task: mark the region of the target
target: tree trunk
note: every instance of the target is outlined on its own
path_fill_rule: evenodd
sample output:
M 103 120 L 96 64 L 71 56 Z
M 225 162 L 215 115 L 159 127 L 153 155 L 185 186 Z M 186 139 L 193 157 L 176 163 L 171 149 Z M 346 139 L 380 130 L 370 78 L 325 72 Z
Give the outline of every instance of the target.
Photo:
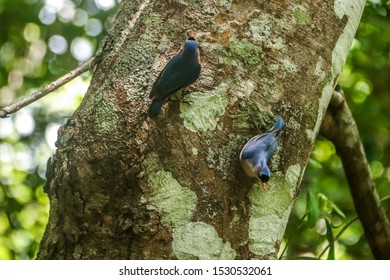
M 355 208 L 365 232 L 366 239 L 370 247 L 375 259 L 390 259 L 390 224 L 384 210 L 381 206 L 381 202 L 371 175 L 369 166 L 362 143 L 360 139 L 359 132 L 350 110 L 344 98 L 342 91 L 335 90 L 324 118 L 320 131 L 323 135 L 335 145 L 337 153 L 340 156 L 354 203 Z
M 356 30 L 365 2 L 361 0 L 241 1 L 175 0 L 165 1 L 124 1 L 101 52 L 90 87 L 80 107 L 59 131 L 57 150 L 48 163 L 46 190 L 51 200 L 50 218 L 37 255 L 40 259 L 275 259 L 315 139 Z M 149 93 L 152 84 L 165 64 L 183 45 L 188 29 L 194 30 L 201 49 L 202 74 L 199 80 L 187 89 L 189 104 L 171 101 L 156 120 L 148 118 Z M 244 174 L 238 159 L 241 148 L 251 137 L 270 128 L 279 114 L 288 124 L 280 141 L 278 150 L 271 162 L 272 175 L 265 192 L 257 182 Z

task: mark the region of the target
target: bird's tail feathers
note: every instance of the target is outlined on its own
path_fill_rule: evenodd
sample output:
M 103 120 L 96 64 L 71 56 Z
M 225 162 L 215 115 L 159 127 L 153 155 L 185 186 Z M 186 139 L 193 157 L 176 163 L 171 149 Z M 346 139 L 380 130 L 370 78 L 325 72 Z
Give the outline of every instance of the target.
M 161 101 L 153 101 L 149 107 L 148 112 L 149 117 L 153 118 L 158 116 L 161 110 L 161 108 L 164 102 L 164 100 L 159 100 Z
M 276 137 L 277 136 L 278 136 L 282 130 L 286 127 L 286 125 L 282 117 L 280 116 L 279 115 L 274 125 L 269 131 L 270 133 L 274 133 Z

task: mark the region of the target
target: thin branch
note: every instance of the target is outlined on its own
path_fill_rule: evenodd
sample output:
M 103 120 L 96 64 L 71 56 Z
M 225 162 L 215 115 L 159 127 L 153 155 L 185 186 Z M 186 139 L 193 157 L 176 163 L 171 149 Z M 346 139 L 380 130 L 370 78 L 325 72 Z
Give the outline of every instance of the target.
M 0 112 L 0 118 L 6 118 L 11 114 L 16 112 L 22 108 L 34 102 L 52 92 L 81 74 L 90 69 L 96 57 L 93 57 L 87 61 L 58 79 L 48 85 L 41 88 L 30 95 L 22 98 L 1 109 Z
M 385 196 L 386 197 L 382 197 L 380 200 L 381 203 L 385 201 L 390 199 L 390 196 Z
M 321 133 L 335 145 L 337 153 L 341 158 L 348 183 L 355 207 L 357 213 L 364 229 L 366 238 L 376 259 L 390 259 L 390 224 L 386 215 L 381 205 L 374 181 L 372 179 L 368 163 L 355 121 L 342 93 L 336 90 L 333 94 L 332 99 L 328 108 L 321 127 Z
M 346 224 L 334 238 L 334 242 L 338 240 L 344 231 L 354 222 L 360 218 L 358 216 L 354 218 Z M 321 258 L 326 251 L 330 248 L 330 244 L 328 244 L 319 255 L 318 258 L 319 259 Z

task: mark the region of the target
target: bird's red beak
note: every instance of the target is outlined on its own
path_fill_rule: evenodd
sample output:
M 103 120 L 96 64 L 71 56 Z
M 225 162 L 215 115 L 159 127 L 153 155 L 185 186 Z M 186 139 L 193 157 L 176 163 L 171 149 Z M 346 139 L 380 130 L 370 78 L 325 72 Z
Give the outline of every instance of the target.
M 194 39 L 195 37 L 195 32 L 191 30 L 189 31 L 188 32 L 188 37 Z
M 266 182 L 262 182 L 262 187 L 264 191 L 266 188 Z

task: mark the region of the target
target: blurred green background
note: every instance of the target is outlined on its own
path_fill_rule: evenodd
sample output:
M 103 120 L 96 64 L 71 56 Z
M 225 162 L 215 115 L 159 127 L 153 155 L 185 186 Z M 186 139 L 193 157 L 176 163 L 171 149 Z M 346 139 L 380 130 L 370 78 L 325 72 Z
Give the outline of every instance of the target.
M 119 5 L 120 0 L 0 0 L 0 107 L 8 105 L 12 100 L 30 93 L 66 73 L 91 57 L 109 28 L 112 18 Z M 45 179 L 46 160 L 53 154 L 58 127 L 63 124 L 78 106 L 89 84 L 90 73 L 85 73 L 50 95 L 34 103 L 5 119 L 0 119 L 0 259 L 34 259 L 48 218 L 48 200 L 42 189 Z M 280 254 L 282 259 L 310 258 L 373 259 L 359 221 L 354 220 L 356 215 L 340 162 L 331 143 L 319 136 L 310 159 L 303 182 L 302 190 L 292 212 Z M 375 182 L 387 213 L 390 207 L 390 190 L 389 186 L 390 170 L 389 95 L 390 81 L 389 77 L 390 57 L 390 1 L 373 0 L 368 2 L 346 65 L 339 81 L 344 90 L 360 131 Z M 328 245 L 330 249 L 324 250 Z M 341 235 L 336 237 L 341 230 Z
M 90 58 L 95 52 L 110 26 L 112 18 L 119 5 L 118 0 L 0 0 L 0 107 L 7 105 L 16 98 L 29 94 L 38 88 L 51 82 Z M 54 143 L 57 137 L 57 130 L 77 108 L 88 86 L 91 73 L 85 73 L 55 92 L 23 109 L 6 119 L 0 119 L 0 259 L 34 259 L 48 219 L 49 201 L 42 188 L 45 181 L 46 160 L 54 153 Z

